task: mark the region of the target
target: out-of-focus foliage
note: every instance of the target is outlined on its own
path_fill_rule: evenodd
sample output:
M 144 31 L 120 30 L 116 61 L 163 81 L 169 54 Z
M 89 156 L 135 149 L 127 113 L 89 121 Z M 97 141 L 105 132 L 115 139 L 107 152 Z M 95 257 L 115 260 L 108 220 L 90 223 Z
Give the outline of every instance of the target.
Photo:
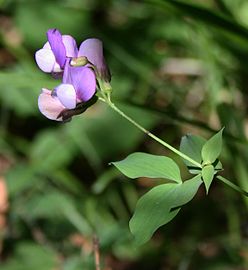
M 42 87 L 51 88 L 57 84 L 39 71 L 34 62 L 34 52 L 42 46 L 46 39 L 45 34 L 48 28 L 59 28 L 62 33 L 74 35 L 78 43 L 88 37 L 98 37 L 104 41 L 105 55 L 111 69 L 114 100 L 126 112 L 146 127 L 171 144 L 178 146 L 180 137 L 188 132 L 208 137 L 225 125 L 223 160 L 226 175 L 248 190 L 248 145 L 247 140 L 248 116 L 248 65 L 248 8 L 246 0 L 193 0 L 189 1 L 169 0 L 132 1 L 46 0 L 0 0 L 0 184 L 0 246 L 0 268 L 4 270 L 95 269 L 92 248 L 92 239 L 95 234 L 99 237 L 103 269 L 212 269 L 246 269 L 248 265 L 248 201 L 232 191 L 218 185 L 214 186 L 206 198 L 202 188 L 197 196 L 175 220 L 160 230 L 148 244 L 137 248 L 129 231 L 128 222 L 140 195 L 156 184 L 151 180 L 141 177 L 136 184 L 122 175 L 108 163 L 125 158 L 130 152 L 139 151 L 170 156 L 181 164 L 181 174 L 186 176 L 186 171 L 179 159 L 142 134 L 118 115 L 99 102 L 84 114 L 76 117 L 69 124 L 59 124 L 46 119 L 38 112 L 37 99 Z

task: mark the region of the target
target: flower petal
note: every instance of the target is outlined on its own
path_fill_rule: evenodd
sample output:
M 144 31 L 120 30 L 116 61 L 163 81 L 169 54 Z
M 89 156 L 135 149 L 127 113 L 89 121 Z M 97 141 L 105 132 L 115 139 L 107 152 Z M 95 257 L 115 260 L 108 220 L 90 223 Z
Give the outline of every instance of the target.
M 94 38 L 90 38 L 81 43 L 78 54 L 78 57 L 83 56 L 87 57 L 90 62 L 94 65 L 95 65 L 100 76 L 107 81 L 110 81 L 111 78 L 110 73 L 104 58 L 103 53 L 103 45 L 101 40 Z
M 48 73 L 52 72 L 54 68 L 56 61 L 55 62 L 55 57 L 53 53 L 50 49 L 43 49 L 45 48 L 38 50 L 35 54 L 35 59 L 37 64 L 42 71 Z
M 56 61 L 53 51 L 52 52 L 51 47 L 49 43 L 50 42 L 46 42 L 43 47 L 43 49 L 48 49 L 45 51 L 50 50 L 49 54 L 51 53 L 53 54 L 54 62 L 55 62 L 53 68 L 51 72 L 54 73 L 61 73 L 62 71 L 61 67 L 60 66 Z
M 71 59 L 67 58 L 64 68 L 63 76 L 62 81 L 63 84 L 72 84 L 71 75 L 72 66 L 70 64 L 70 60 Z
M 38 106 L 41 113 L 49 119 L 58 121 L 62 121 L 62 117 L 61 116 L 58 120 L 57 117 L 65 108 L 60 102 L 56 96 L 52 96 L 51 93 L 52 93 L 50 90 L 43 88 L 41 94 L 39 95 L 38 102 Z
M 77 96 L 80 100 L 85 102 L 89 100 L 95 93 L 96 89 L 96 81 L 95 74 L 92 70 L 91 68 L 85 67 L 70 67 L 70 71 L 69 72 L 70 76 L 69 77 L 76 91 L 77 95 Z
M 48 41 L 44 44 L 43 49 L 50 49 L 51 51 L 51 47 Z
M 56 29 L 50 29 L 47 31 L 47 35 L 48 41 L 51 47 L 51 49 L 54 54 L 56 61 L 60 66 L 62 68 L 63 68 L 65 63 L 66 57 L 66 50 L 62 40 L 62 36 L 60 32 Z
M 62 40 L 66 50 L 66 56 L 69 57 L 77 57 L 78 51 L 77 45 L 75 40 L 72 36 L 68 35 L 62 35 Z
M 63 105 L 68 109 L 74 109 L 76 106 L 76 101 L 77 97 L 76 96 L 76 92 L 73 86 L 74 85 L 68 84 L 62 84 L 55 88 L 56 94 L 58 98 L 62 104 Z

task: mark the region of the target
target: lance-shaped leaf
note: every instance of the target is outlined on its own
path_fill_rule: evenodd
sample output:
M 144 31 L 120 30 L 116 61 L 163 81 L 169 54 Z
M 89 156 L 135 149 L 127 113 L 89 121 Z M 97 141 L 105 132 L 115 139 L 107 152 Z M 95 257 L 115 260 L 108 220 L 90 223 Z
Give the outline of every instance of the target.
M 142 244 L 149 240 L 154 232 L 161 226 L 167 223 L 174 218 L 180 209 L 174 209 L 189 202 L 193 198 L 202 182 L 200 174 L 195 177 L 180 184 L 174 183 L 170 183 L 157 186 L 152 189 L 139 199 L 136 207 L 135 212 L 129 223 L 130 229 L 132 233 L 135 237 L 135 239 L 138 244 Z
M 201 152 L 202 148 L 206 141 L 205 139 L 199 136 L 189 134 L 182 137 L 180 145 L 180 151 L 199 163 L 203 162 L 202 161 Z M 191 168 L 189 171 L 194 174 L 196 173 L 197 175 L 200 171 L 200 168 L 196 169 L 194 164 L 187 160 L 183 159 L 184 162 L 186 166 L 191 167 Z
M 218 133 L 213 136 L 203 145 L 201 153 L 203 162 L 205 164 L 210 164 L 214 162 L 217 159 L 221 152 L 222 148 L 222 137 L 223 127 Z
M 171 159 L 167 157 L 148 154 L 146 153 L 137 152 L 130 155 L 122 161 L 114 162 L 111 163 L 116 166 L 123 174 L 132 179 L 140 177 L 160 178 L 164 178 L 180 183 L 182 182 L 179 169 L 176 163 Z
M 208 166 L 204 166 L 202 170 L 202 177 L 205 185 L 206 191 L 207 195 L 208 194 L 209 188 L 211 184 L 214 177 L 215 171 L 214 166 L 212 165 L 206 165 Z

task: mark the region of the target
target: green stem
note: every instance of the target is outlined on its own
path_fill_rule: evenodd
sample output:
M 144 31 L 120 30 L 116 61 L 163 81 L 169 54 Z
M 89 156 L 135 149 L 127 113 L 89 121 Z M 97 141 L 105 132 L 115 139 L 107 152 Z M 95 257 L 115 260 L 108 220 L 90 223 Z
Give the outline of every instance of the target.
M 190 162 L 196 166 L 200 168 L 202 167 L 200 163 L 197 162 L 181 152 L 176 149 L 169 144 L 159 138 L 147 130 L 131 118 L 122 111 L 117 107 L 109 100 L 107 102 L 105 99 L 105 103 L 106 101 L 110 107 L 127 120 L 143 132 L 156 141 L 170 150 L 184 159 Z
M 247 196 L 248 198 L 248 192 L 245 191 L 233 183 L 227 179 L 221 176 L 217 176 L 217 180 L 218 179 L 230 187 L 239 192 L 245 196 Z

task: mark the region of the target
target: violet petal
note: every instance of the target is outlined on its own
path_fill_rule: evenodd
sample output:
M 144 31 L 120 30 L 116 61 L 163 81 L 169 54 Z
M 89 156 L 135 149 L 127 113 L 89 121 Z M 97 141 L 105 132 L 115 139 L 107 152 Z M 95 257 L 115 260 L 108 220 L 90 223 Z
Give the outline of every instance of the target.
M 96 66 L 98 72 L 100 76 L 104 78 L 105 80 L 110 81 L 110 75 L 109 70 L 105 61 L 103 54 L 103 45 L 101 40 L 94 38 L 90 38 L 82 42 L 79 48 L 78 56 L 84 56 L 95 66 Z
M 58 121 L 62 121 L 62 117 L 61 116 L 58 120 L 57 117 L 65 108 L 58 99 L 57 97 L 51 95 L 51 91 L 47 89 L 43 88 L 41 94 L 39 95 L 38 102 L 38 106 L 40 111 L 43 115 L 49 119 Z
M 78 50 L 77 45 L 75 40 L 72 36 L 68 35 L 62 35 L 62 40 L 66 50 L 66 56 L 69 57 L 77 57 L 78 53 Z
M 66 56 L 69 57 L 77 57 L 78 54 L 78 50 L 77 45 L 75 40 L 72 36 L 68 35 L 62 35 L 62 41 L 65 47 L 66 52 Z M 49 42 L 46 42 L 43 47 L 45 49 L 51 49 Z
M 70 59 L 68 58 L 67 57 L 66 62 L 64 68 L 63 76 L 62 81 L 63 84 L 72 84 L 71 76 L 72 68 L 73 68 L 70 64 Z
M 56 94 L 59 100 L 62 104 L 63 105 L 68 109 L 74 109 L 76 106 L 76 101 L 77 97 L 76 96 L 76 92 L 73 86 L 74 85 L 68 84 L 62 84 L 57 87 L 56 88 Z
M 37 64 L 42 71 L 48 73 L 52 72 L 56 62 L 55 59 L 55 57 L 53 53 L 50 49 L 39 49 L 35 54 L 35 59 Z
M 47 31 L 47 35 L 48 41 L 51 47 L 51 49 L 54 54 L 56 61 L 60 66 L 62 68 L 63 68 L 65 63 L 66 57 L 66 50 L 64 45 L 63 42 L 61 33 L 56 29 L 50 29 Z
M 85 102 L 89 100 L 95 93 L 96 89 L 96 81 L 95 74 L 91 68 L 85 67 L 71 67 L 69 72 L 70 76 L 69 77 L 76 91 L 77 95 L 77 96 L 80 100 Z

